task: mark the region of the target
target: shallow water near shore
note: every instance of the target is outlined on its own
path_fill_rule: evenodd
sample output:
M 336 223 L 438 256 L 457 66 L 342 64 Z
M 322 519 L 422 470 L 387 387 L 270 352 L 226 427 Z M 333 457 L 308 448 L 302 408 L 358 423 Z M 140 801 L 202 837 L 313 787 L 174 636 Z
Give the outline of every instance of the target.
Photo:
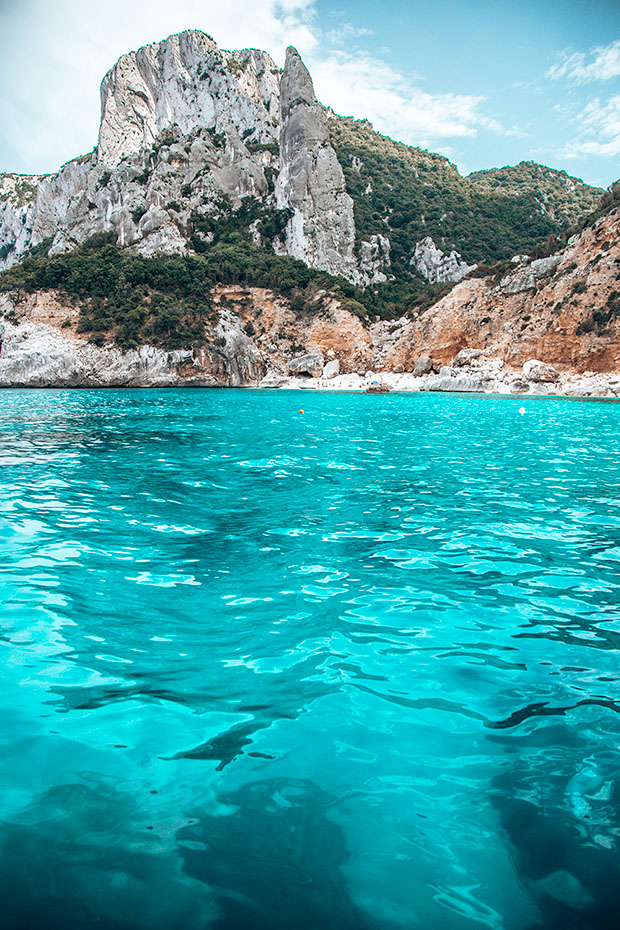
M 440 395 L 367 395 L 233 391 L 20 391 L 0 392 L 0 595 L 1 599 L 0 862 L 3 926 L 116 930 L 432 928 L 436 930 L 616 928 L 620 866 L 620 406 L 561 400 Z

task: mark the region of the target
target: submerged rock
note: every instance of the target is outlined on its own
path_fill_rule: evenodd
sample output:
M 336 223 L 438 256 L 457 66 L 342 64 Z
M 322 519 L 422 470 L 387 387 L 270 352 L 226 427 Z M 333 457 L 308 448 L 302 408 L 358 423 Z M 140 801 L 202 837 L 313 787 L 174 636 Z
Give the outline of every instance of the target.
M 592 896 L 588 890 L 576 876 L 564 869 L 560 869 L 535 882 L 538 891 L 575 910 L 584 910 L 592 906 L 593 902 Z

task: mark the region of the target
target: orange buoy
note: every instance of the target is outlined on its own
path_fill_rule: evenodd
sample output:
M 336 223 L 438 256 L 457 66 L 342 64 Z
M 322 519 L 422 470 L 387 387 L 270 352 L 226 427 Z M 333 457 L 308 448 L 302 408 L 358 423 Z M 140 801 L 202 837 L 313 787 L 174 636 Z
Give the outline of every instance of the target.
M 304 410 L 302 409 L 300 409 L 299 411 L 300 412 L 298 413 L 303 415 L 304 414 Z
M 525 408 L 522 406 L 519 410 L 519 414 L 524 415 L 525 413 Z

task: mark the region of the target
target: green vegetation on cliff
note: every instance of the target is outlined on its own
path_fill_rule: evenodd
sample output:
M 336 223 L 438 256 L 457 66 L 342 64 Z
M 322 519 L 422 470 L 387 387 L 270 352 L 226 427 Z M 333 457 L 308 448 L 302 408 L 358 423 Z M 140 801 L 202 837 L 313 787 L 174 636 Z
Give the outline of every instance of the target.
M 567 228 L 575 225 L 597 207 L 602 193 L 601 189 L 589 186 L 579 179 L 570 176 L 564 171 L 555 170 L 531 161 L 523 161 L 517 165 L 474 172 L 468 175 L 466 179 L 482 190 L 509 197 L 520 197 L 526 194 L 534 194 L 541 214 L 549 216 L 561 228 Z
M 247 203 L 242 216 L 231 215 L 226 203 L 218 220 L 202 214 L 192 220 L 192 238 L 199 254 L 144 257 L 129 249 L 119 249 L 113 234 L 96 234 L 69 253 L 51 256 L 46 254 L 51 242 L 46 241 L 30 251 L 23 260 L 0 275 L 0 291 L 22 293 L 55 290 L 80 308 L 79 331 L 90 334 L 90 339 L 98 345 L 110 339 L 123 348 L 133 348 L 146 342 L 171 349 L 187 347 L 203 342 L 206 337 L 206 323 L 216 319 L 212 303 L 212 288 L 218 284 L 235 284 L 268 288 L 288 299 L 296 312 L 318 312 L 328 297 L 338 298 L 346 309 L 363 317 L 372 314 L 391 315 L 395 300 L 389 285 L 382 296 L 360 290 L 345 280 L 308 267 L 302 262 L 251 242 L 249 225 L 257 221 L 271 231 L 285 221 L 280 211 L 256 217 L 256 204 Z M 418 305 L 429 305 L 438 294 L 446 290 L 418 281 Z
M 229 197 L 221 196 L 194 211 L 183 232 L 195 254 L 142 256 L 129 248 L 119 249 L 112 234 L 96 234 L 69 254 L 46 256 L 50 242 L 40 244 L 0 277 L 0 290 L 29 292 L 55 290 L 80 307 L 79 329 L 100 345 L 107 338 L 126 348 L 148 342 L 172 349 L 199 343 L 206 338 L 206 323 L 214 319 L 211 298 L 212 288 L 218 284 L 266 287 L 287 298 L 298 312 L 319 313 L 326 297 L 335 297 L 358 316 L 396 317 L 411 309 L 428 307 L 450 289 L 451 285 L 429 285 L 409 263 L 417 242 L 429 236 L 446 252 L 456 249 L 467 262 L 478 262 L 479 272 L 503 273 L 504 262 L 515 253 L 545 254 L 559 247 L 575 217 L 584 225 L 618 200 L 617 185 L 600 200 L 601 192 L 565 175 L 527 162 L 513 168 L 497 169 L 463 178 L 446 158 L 398 143 L 373 131 L 368 122 L 329 116 L 331 139 L 343 167 L 347 188 L 354 201 L 358 244 L 376 233 L 389 237 L 392 248 L 387 280 L 362 291 L 345 280 L 307 267 L 303 262 L 274 252 L 273 246 L 282 240 L 291 211 L 275 208 L 272 201 L 247 196 L 235 207 Z M 145 208 L 133 212 L 137 223 Z M 2 255 L 6 258 L 13 246 L 7 244 Z
M 602 191 L 570 178 L 564 173 L 526 163 L 511 169 L 498 169 L 462 177 L 455 166 L 444 157 L 397 142 L 374 131 L 369 122 L 329 115 L 330 137 L 344 170 L 347 189 L 353 200 L 358 241 L 378 233 L 389 236 L 392 244 L 392 257 L 397 277 L 410 273 L 408 263 L 417 242 L 429 236 L 445 251 L 457 250 L 468 263 L 479 262 L 492 263 L 519 253 L 531 253 L 545 240 L 593 209 Z

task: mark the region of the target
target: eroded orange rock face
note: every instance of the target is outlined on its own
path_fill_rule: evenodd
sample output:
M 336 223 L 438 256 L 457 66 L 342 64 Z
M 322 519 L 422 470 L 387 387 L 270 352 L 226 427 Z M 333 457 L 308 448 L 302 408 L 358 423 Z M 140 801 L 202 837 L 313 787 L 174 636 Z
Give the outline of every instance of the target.
M 467 278 L 435 305 L 418 315 L 408 315 L 395 322 L 382 322 L 366 325 L 334 303 L 318 315 L 293 313 L 286 302 L 261 289 L 219 289 L 246 324 L 251 323 L 257 333 L 253 337 L 272 369 L 280 370 L 282 357 L 296 348 L 339 359 L 342 372 L 413 370 L 417 358 L 429 354 L 436 368 L 451 363 L 461 348 L 479 348 L 513 368 L 520 368 L 527 359 L 536 358 L 561 370 L 611 372 L 620 368 L 620 314 L 608 314 L 609 307 L 620 294 L 620 209 L 600 219 L 594 227 L 587 229 L 562 252 L 546 261 L 514 264 L 502 278 Z M 236 310 L 244 297 L 249 306 Z
M 80 318 L 80 310 L 78 304 L 72 304 L 54 292 L 40 291 L 27 296 L 20 306 L 20 316 L 29 322 L 43 324 L 57 328 L 62 327 L 69 338 L 83 339 L 87 338 L 75 333 L 75 329 Z
M 395 321 L 363 322 L 334 300 L 325 297 L 307 310 L 295 311 L 289 301 L 264 288 L 231 286 L 215 288 L 213 298 L 218 314 L 207 326 L 204 345 L 182 353 L 177 372 L 179 380 L 190 378 L 218 384 L 256 384 L 268 374 L 288 375 L 288 361 L 302 354 L 321 354 L 325 361 L 338 360 L 341 373 L 413 372 L 417 358 L 428 356 L 434 369 L 451 364 L 462 348 L 483 350 L 484 359 L 499 359 L 506 369 L 518 371 L 529 358 L 552 365 L 561 373 L 620 373 L 620 207 L 574 238 L 563 252 L 542 261 L 513 263 L 502 278 L 468 278 L 457 285 L 442 300 L 423 312 L 412 311 Z M 38 292 L 13 304 L 3 295 L 0 311 L 30 326 L 48 327 L 60 333 L 74 346 L 84 345 L 88 337 L 77 332 L 80 309 L 53 292 Z
M 214 303 L 220 310 L 225 309 L 233 318 L 237 318 L 263 356 L 269 369 L 284 373 L 289 359 L 301 353 L 320 353 L 325 359 L 338 358 L 343 372 L 366 371 L 376 356 L 373 327 L 364 326 L 359 318 L 345 310 L 335 301 L 329 300 L 320 312 L 292 312 L 288 301 L 263 288 L 242 288 L 229 286 L 217 288 L 214 294 Z
M 515 282 L 529 283 L 531 265 L 517 264 L 501 282 L 488 278 L 468 279 L 459 284 L 444 298 L 409 324 L 387 360 L 389 365 L 409 357 L 411 343 L 415 344 L 418 355 L 429 354 L 437 364 L 447 364 L 464 347 L 486 349 L 488 355 L 500 358 L 508 365 L 519 368 L 528 358 L 537 358 L 562 370 L 609 372 L 620 368 L 620 312 L 605 322 L 597 322 L 592 316 L 598 312 L 603 318 L 620 292 L 620 209 L 602 218 L 593 228 L 587 229 L 560 254 L 556 269 L 534 276 L 533 287 L 512 294 L 508 292 Z

